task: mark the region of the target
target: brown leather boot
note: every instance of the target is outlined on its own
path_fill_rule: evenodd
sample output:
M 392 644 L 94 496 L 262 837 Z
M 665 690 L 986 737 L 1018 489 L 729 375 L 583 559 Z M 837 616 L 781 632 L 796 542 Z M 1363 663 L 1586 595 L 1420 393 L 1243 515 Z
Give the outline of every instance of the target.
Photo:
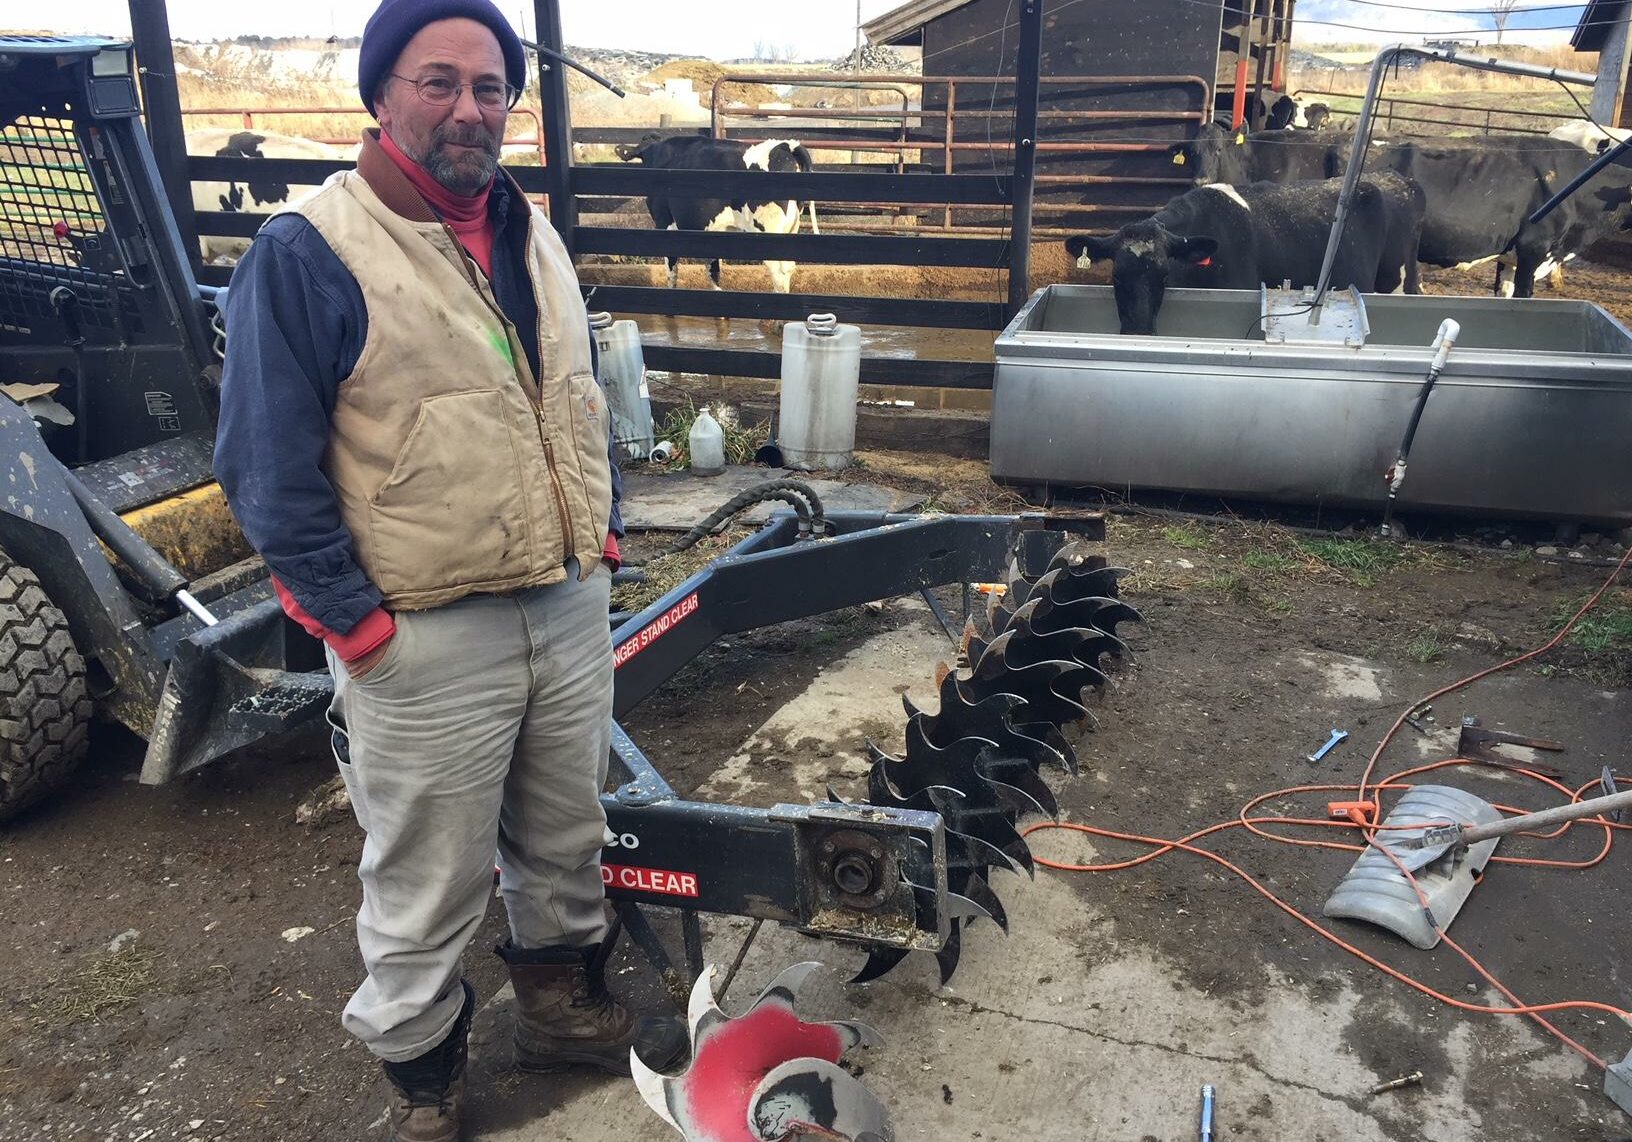
M 554 1072 L 575 1065 L 590 1065 L 615 1074 L 630 1075 L 629 1053 L 632 1047 L 646 1065 L 660 1072 L 681 1060 L 688 1050 L 688 1036 L 680 1020 L 669 1016 L 638 1017 L 608 993 L 604 963 L 611 950 L 610 943 L 581 948 L 559 946 L 524 950 L 508 944 L 495 949 L 508 966 L 518 1003 L 514 1036 L 518 1068 L 529 1071 Z
M 384 1062 L 383 1067 L 392 1089 L 388 1107 L 388 1142 L 457 1142 L 461 1137 L 461 1116 L 469 1028 L 475 1005 L 475 993 L 469 982 L 461 979 L 465 1005 L 448 1035 L 437 1047 L 414 1059 L 398 1063 Z

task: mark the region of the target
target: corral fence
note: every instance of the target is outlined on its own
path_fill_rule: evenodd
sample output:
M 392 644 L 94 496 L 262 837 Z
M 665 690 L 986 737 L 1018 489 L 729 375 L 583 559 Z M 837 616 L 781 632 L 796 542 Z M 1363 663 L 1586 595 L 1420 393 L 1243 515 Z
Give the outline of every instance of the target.
M 236 117 L 244 130 L 273 129 L 278 120 L 302 116 L 355 116 L 362 122 L 370 119 L 369 113 L 360 106 L 297 106 L 184 108 L 181 113 L 184 119 Z M 530 122 L 533 128 L 531 136 L 507 137 L 502 145 L 506 148 L 524 148 L 536 154 L 540 166 L 544 162 L 543 118 L 537 110 L 519 105 L 510 112 L 512 119 L 521 118 Z M 357 144 L 359 135 L 339 136 L 301 133 L 301 137 L 329 145 L 342 147 Z
M 1016 0 L 1021 32 L 1015 77 L 867 76 L 869 82 L 945 92 L 914 107 L 908 90 L 900 108 L 865 108 L 856 117 L 825 107 L 827 122 L 797 127 L 799 136 L 815 148 L 885 153 L 892 161 L 799 172 L 654 170 L 639 165 L 574 163 L 570 143 L 634 141 L 650 128 L 591 128 L 572 132 L 564 71 L 552 67 L 541 74 L 541 113 L 534 139 L 542 144 L 543 164 L 508 167 L 526 194 L 540 196 L 572 254 L 743 261 L 784 260 L 805 264 L 968 268 L 1007 276 L 1007 301 L 700 290 L 605 284 L 594 287 L 593 307 L 630 315 L 797 320 L 819 310 L 860 325 L 997 331 L 1029 296 L 1034 198 L 1060 184 L 1052 173 L 1037 174 L 1039 156 L 1149 156 L 1164 145 L 1136 137 L 1153 119 L 1184 129 L 1210 116 L 1211 87 L 1197 76 L 1040 78 L 1039 67 L 1044 0 Z M 191 182 L 268 180 L 313 186 L 350 161 L 187 155 L 178 96 L 163 4 L 133 5 L 133 32 L 142 69 L 149 124 L 162 177 L 191 250 L 200 234 L 251 238 L 264 215 L 193 210 Z M 849 214 L 849 234 L 692 232 L 582 223 L 579 208 L 654 195 L 813 200 L 831 212 L 895 210 L 945 232 L 965 209 L 988 223 L 982 233 L 863 232 L 865 221 Z M 780 375 L 780 354 L 709 338 L 649 338 L 645 350 L 649 367 L 676 372 L 771 378 Z M 1116 110 L 1039 113 L 1039 88 L 1044 85 L 1168 84 L 1188 92 L 1191 106 L 1130 116 Z M 868 354 L 861 375 L 867 384 L 978 389 L 991 387 L 992 362 Z M 750 140 L 788 135 L 800 115 L 721 108 L 745 123 L 714 118 L 714 134 Z M 538 34 L 543 46 L 562 51 L 559 0 L 535 0 Z M 1187 182 L 1169 177 L 1132 176 L 1122 182 L 1163 202 Z M 1072 122 L 1131 132 L 1135 137 L 1063 141 L 1054 136 Z M 195 266 L 204 284 L 226 284 L 229 267 Z M 1142 206 L 1082 207 L 1055 216 L 1134 211 Z M 977 124 L 978 141 L 963 138 L 958 122 Z M 853 78 L 825 72 L 821 85 L 835 86 Z M 243 108 L 204 110 L 243 117 Z M 263 111 L 239 120 L 252 129 Z M 985 86 L 980 99 L 962 97 Z
M 1412 96 L 1390 96 L 1385 93 L 1379 97 L 1375 114 L 1378 131 L 1385 134 L 1396 130 L 1439 135 L 1463 132 L 1545 135 L 1565 119 L 1559 113 L 1506 107 L 1487 107 Z M 1307 102 L 1325 102 L 1335 115 L 1358 116 L 1365 92 L 1349 92 L 1299 88 L 1290 95 Z

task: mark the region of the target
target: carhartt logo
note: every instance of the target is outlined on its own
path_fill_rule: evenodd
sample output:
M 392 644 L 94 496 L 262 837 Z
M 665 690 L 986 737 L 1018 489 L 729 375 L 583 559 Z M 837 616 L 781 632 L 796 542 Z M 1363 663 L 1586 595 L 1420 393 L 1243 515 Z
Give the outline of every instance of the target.
M 597 397 L 592 393 L 586 396 L 585 404 L 587 417 L 591 420 L 597 420 L 599 415 L 599 403 Z

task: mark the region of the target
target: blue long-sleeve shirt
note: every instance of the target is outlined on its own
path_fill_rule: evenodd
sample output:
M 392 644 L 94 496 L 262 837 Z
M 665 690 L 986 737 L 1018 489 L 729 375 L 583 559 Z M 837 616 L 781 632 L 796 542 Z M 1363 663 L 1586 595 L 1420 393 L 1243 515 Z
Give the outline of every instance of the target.
M 317 230 L 300 215 L 285 214 L 268 221 L 238 264 L 226 292 L 225 320 L 228 333 L 214 467 L 246 538 L 301 607 L 327 629 L 342 635 L 382 603 L 382 596 L 357 563 L 353 540 L 341 517 L 337 496 L 322 469 L 339 384 L 352 372 L 367 337 L 367 311 L 359 284 Z M 512 191 L 500 178 L 488 196 L 495 227 L 491 283 L 497 303 L 519 330 L 536 329 L 540 313 L 525 267 L 527 210 L 511 210 Z M 621 537 L 621 477 L 609 437 L 612 480 L 611 532 Z M 521 339 L 535 375 L 538 369 L 536 336 Z M 592 360 L 598 376 L 598 355 L 591 335 Z

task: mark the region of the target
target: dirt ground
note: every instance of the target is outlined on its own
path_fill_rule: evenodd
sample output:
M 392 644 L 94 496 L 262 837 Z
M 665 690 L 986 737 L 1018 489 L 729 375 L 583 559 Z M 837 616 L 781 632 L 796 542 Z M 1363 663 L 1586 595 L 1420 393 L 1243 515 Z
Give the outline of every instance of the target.
M 361 975 L 351 930 L 361 833 L 347 814 L 310 827 L 295 823 L 295 806 L 333 773 L 317 735 L 295 736 L 161 789 L 137 785 L 138 746 L 127 735 L 104 729 L 78 787 L 0 833 L 0 944 L 7 952 L 0 1016 L 0 1139 L 365 1138 L 378 1115 L 375 1066 L 341 1031 L 337 1015 Z M 1542 641 L 1607 572 L 1537 560 L 1526 547 L 1485 553 L 1428 545 L 1384 549 L 1363 540 L 1316 541 L 1272 525 L 1113 517 L 1107 550 L 1132 571 L 1125 592 L 1147 619 L 1129 635 L 1138 655 L 1105 701 L 1101 730 L 1084 744 L 1085 778 L 1060 787 L 1066 817 L 1163 836 L 1229 815 L 1252 793 L 1313 780 L 1353 781 L 1365 753 L 1408 699 Z M 1257 1005 L 1282 987 L 1315 994 L 1344 986 L 1370 998 L 1356 1014 L 1352 1049 L 1379 1072 L 1422 1068 L 1432 1089 L 1450 1066 L 1436 1031 L 1464 1020 L 1363 970 L 1210 869 L 1172 858 L 1118 875 L 1064 878 L 1071 892 L 1117 912 L 1114 938 L 1083 932 L 1083 969 L 1132 948 L 1164 958 L 1200 993 Z M 851 610 L 715 644 L 626 722 L 683 794 L 705 786 L 826 667 L 885 629 L 925 622 L 922 609 Z M 1525 998 L 1624 1000 L 1621 972 L 1632 942 L 1617 917 L 1627 858 L 1620 849 L 1589 874 L 1505 868 L 1499 899 L 1475 897 L 1457 933 Z M 1557 760 L 1573 785 L 1590 780 L 1625 747 L 1632 636 L 1611 623 L 1607 639 L 1566 647 L 1470 694 L 1438 703 L 1438 727 L 1455 726 L 1461 713 L 1569 744 Z M 1487 1059 L 1467 1094 L 1487 1123 L 1481 1139 L 1611 1139 L 1627 1132 L 1585 1069 L 1566 1066 L 1575 1083 L 1513 1085 L 1512 1060 Z M 1016 505 L 974 462 L 870 452 L 858 476 L 936 493 L 945 505 L 992 511 Z M 1347 865 L 1347 857 L 1230 839 L 1220 845 L 1276 891 L 1312 911 Z M 468 953 L 467 969 L 484 999 L 502 982 L 491 947 L 502 935 L 497 906 Z M 1625 1027 L 1568 1014 L 1560 1022 L 1589 1047 L 1617 1059 L 1628 1047 Z M 1437 987 L 1474 990 L 1468 969 L 1442 952 L 1410 963 Z M 1543 804 L 1544 792 L 1476 776 L 1469 780 L 1515 804 Z M 1355 735 L 1319 768 L 1303 760 L 1335 724 Z M 922 687 L 935 666 L 932 657 L 900 666 L 901 682 Z M 1409 734 L 1397 741 L 1384 769 L 1415 759 L 1424 748 Z M 849 749 L 900 727 L 849 726 Z M 1632 592 L 1612 593 L 1605 614 L 1632 615 Z M 1081 855 L 1076 842 L 1047 837 L 1038 850 Z M 1578 857 L 1594 846 L 1580 836 L 1556 847 Z M 1398 946 L 1364 935 L 1357 941 L 1399 958 Z M 839 752 L 833 773 L 855 775 L 856 759 Z M 1390 1125 L 1387 1137 L 1430 1137 Z M 1563 1058 L 1550 1042 L 1529 1050 Z

